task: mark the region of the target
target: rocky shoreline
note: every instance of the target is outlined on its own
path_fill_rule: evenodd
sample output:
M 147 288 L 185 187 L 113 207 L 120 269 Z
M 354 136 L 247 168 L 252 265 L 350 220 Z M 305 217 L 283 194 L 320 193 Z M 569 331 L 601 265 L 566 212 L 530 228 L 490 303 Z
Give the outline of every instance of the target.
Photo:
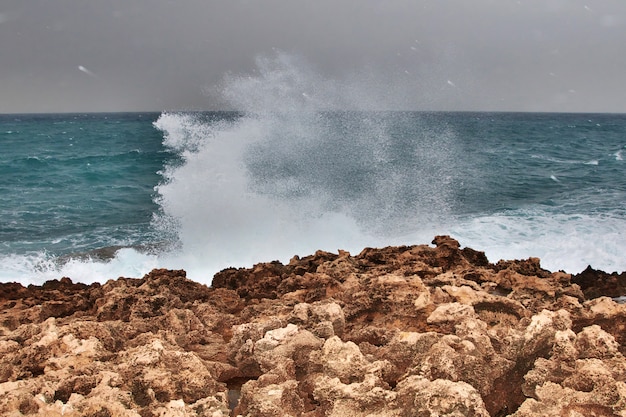
M 0 284 L 0 415 L 90 416 L 95 417 L 124 416 L 296 416 L 311 417 L 334 416 L 626 416 L 626 304 L 619 303 L 626 294 L 626 274 L 609 274 L 589 268 L 578 275 L 543 270 L 538 259 L 490 263 L 482 252 L 460 247 L 456 240 L 440 235 L 429 245 L 365 249 L 359 254 L 320 252 L 301 258 L 295 257 L 286 265 L 276 262 L 258 264 L 249 269 L 227 269 L 216 275 L 210 288 L 187 279 L 184 271 L 155 270 L 140 279 L 122 278 L 92 285 L 77 284 L 66 278 L 28 287 L 13 283 Z

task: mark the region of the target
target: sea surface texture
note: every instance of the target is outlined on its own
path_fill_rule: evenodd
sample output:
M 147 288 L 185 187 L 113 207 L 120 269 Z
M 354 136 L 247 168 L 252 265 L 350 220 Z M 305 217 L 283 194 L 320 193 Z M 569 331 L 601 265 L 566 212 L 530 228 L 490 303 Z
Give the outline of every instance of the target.
M 275 259 L 286 263 L 294 255 L 306 256 L 319 249 L 335 252 L 341 248 L 358 254 L 364 247 L 427 243 L 436 235 L 449 234 L 466 246 L 485 251 L 490 260 L 541 257 L 543 268 L 578 273 L 588 265 L 611 272 L 626 270 L 626 167 L 623 160 L 626 146 L 626 115 L 602 114 L 476 113 L 343 111 L 310 104 L 306 97 L 269 109 L 263 101 L 239 112 L 96 114 L 0 115 L 0 281 L 17 281 L 27 284 L 68 276 L 79 282 L 105 281 L 120 276 L 141 276 L 155 267 L 186 268 L 189 278 L 209 284 L 214 273 L 229 266 L 241 267 Z

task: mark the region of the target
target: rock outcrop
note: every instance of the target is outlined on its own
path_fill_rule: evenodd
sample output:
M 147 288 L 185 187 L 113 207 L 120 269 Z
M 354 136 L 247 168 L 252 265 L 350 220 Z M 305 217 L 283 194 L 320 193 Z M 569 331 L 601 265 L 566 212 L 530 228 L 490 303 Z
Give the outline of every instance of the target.
M 344 251 L 334 254 L 320 251 L 304 258 L 295 257 L 286 265 L 276 262 L 258 264 L 249 269 L 227 269 L 215 275 L 211 288 L 188 280 L 184 271 L 155 270 L 140 279 L 122 278 L 94 285 L 75 284 L 68 278 L 27 287 L 12 283 L 0 284 L 0 416 L 203 416 L 358 416 L 626 416 L 626 306 L 615 301 L 625 295 L 622 276 L 588 269 L 578 276 L 541 269 L 539 259 L 490 263 L 482 252 L 462 247 L 448 236 L 437 236 L 431 245 L 365 249 L 355 257 Z

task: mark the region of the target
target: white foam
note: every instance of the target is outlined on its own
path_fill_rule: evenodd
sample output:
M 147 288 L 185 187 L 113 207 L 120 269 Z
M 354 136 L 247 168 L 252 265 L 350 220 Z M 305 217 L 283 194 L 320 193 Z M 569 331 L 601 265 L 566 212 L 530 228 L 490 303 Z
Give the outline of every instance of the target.
M 79 282 L 89 284 L 95 282 L 103 283 L 110 279 L 115 279 L 121 276 L 128 277 L 140 277 L 155 268 L 160 267 L 159 259 L 153 255 L 144 254 L 129 248 L 119 249 L 114 258 L 108 261 L 88 259 L 70 259 L 67 263 L 61 264 L 57 263 L 54 257 L 44 253 L 25 255 L 8 255 L 0 257 L 0 282 L 19 282 L 23 285 L 35 284 L 39 285 L 48 280 L 58 279 L 62 277 L 70 277 L 73 282 Z
M 428 244 L 436 234 L 448 234 L 459 240 L 462 246 L 484 251 L 492 263 L 502 259 L 525 259 L 529 257 L 540 257 L 542 267 L 552 271 L 563 270 L 570 273 L 577 273 L 589 266 L 609 272 L 626 270 L 626 243 L 623 238 L 626 233 L 626 220 L 611 217 L 582 215 L 554 215 L 538 209 L 481 216 L 459 220 L 449 219 L 446 225 L 425 223 L 412 232 L 390 236 L 367 234 L 352 218 L 341 213 L 325 213 L 305 221 L 301 218 L 295 219 L 287 207 L 266 202 L 257 212 L 251 207 L 242 209 L 229 220 L 198 223 L 204 220 L 200 213 L 188 213 L 181 230 L 184 243 L 182 249 L 158 256 L 141 253 L 129 248 L 119 250 L 114 258 L 107 262 L 102 261 L 73 259 L 60 266 L 46 254 L 24 256 L 12 255 L 0 257 L 0 282 L 16 282 L 39 285 L 48 280 L 69 276 L 74 282 L 93 283 L 121 277 L 141 277 L 154 268 L 186 269 L 188 277 L 199 282 L 210 284 L 214 274 L 227 267 L 251 267 L 254 263 L 276 260 L 286 263 L 294 255 L 306 256 L 320 249 L 336 253 L 341 248 L 357 255 L 365 246 L 380 247 L 391 245 Z M 248 219 L 239 225 L 238 220 L 249 215 Z
M 626 243 L 623 238 L 626 231 L 626 220 L 608 216 L 576 215 L 555 214 L 536 208 L 467 219 L 459 222 L 448 231 L 465 246 L 469 246 L 477 250 L 485 251 L 490 261 L 495 262 L 501 259 L 525 259 L 529 257 L 539 257 L 543 267 L 551 271 L 564 270 L 570 273 L 577 273 L 589 266 L 609 272 L 626 270 L 626 258 L 622 255 L 626 250 Z

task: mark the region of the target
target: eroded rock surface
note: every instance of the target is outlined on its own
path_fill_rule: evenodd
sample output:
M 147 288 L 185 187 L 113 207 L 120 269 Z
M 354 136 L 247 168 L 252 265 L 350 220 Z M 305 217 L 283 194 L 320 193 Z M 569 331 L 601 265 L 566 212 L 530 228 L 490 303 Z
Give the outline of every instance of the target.
M 186 279 L 184 271 L 156 270 L 140 279 L 122 278 L 92 285 L 75 284 L 67 278 L 25 288 L 18 284 L 0 284 L 0 415 L 85 416 L 301 416 L 305 417 L 340 416 L 626 416 L 626 305 L 615 302 L 624 296 L 622 276 L 589 269 L 576 276 L 542 269 L 538 259 L 490 263 L 482 252 L 462 247 L 448 236 L 439 236 L 430 245 L 365 249 L 359 254 L 319 252 L 303 258 L 294 257 L 286 266 L 278 262 L 259 264 L 250 269 L 227 269 L 216 275 L 211 288 Z

